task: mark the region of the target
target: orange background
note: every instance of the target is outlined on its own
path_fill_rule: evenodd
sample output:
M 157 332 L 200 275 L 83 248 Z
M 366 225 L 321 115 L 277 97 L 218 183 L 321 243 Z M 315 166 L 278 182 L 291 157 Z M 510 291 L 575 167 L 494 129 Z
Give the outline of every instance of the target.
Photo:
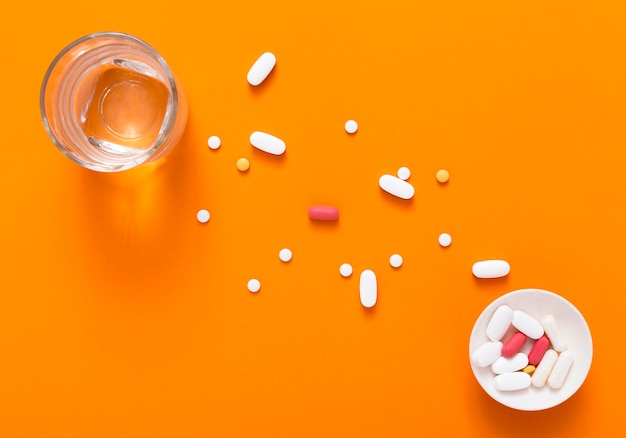
M 2 154 L 0 340 L 0 437 L 451 436 L 622 436 L 626 433 L 623 331 L 626 284 L 624 273 L 626 238 L 626 3 L 618 1 L 490 2 L 447 1 L 253 2 L 77 1 L 13 2 L 3 7 L 2 68 Z M 58 152 L 43 130 L 38 107 L 39 87 L 48 64 L 64 46 L 84 34 L 106 30 L 126 32 L 148 41 L 167 59 L 189 95 L 190 117 L 185 137 L 166 163 L 122 174 L 100 174 L 82 169 Z M 586 383 L 570 400 L 551 410 L 532 413 L 513 411 L 492 401 L 475 382 L 468 361 L 468 338 L 475 319 L 489 302 L 510 290 L 538 287 L 561 294 L 579 308 L 589 322 L 594 342 L 594 360 Z M 408 203 L 385 195 L 377 186 L 378 176 L 408 166 L 417 195 Z M 253 91 L 244 78 L 255 59 L 267 49 L 277 54 L 278 65 L 265 84 Z M 478 281 L 470 274 L 473 261 L 499 257 L 510 261 L 512 273 L 502 280 Z M 252 150 L 247 138 L 254 129 L 272 133 L 287 141 L 287 154 L 278 158 Z M 368 267 L 378 274 L 379 301 L 371 312 L 360 307 L 357 276 Z M 342 216 L 337 224 L 311 224 L 306 211 L 313 204 L 335 205 Z M 342 125 L 350 117 L 360 122 L 357 135 L 347 136 Z M 434 180 L 439 167 L 450 170 L 451 181 L 443 187 Z M 353 264 L 356 274 L 345 280 L 337 271 L 343 261 Z M 280 248 L 291 247 L 295 258 L 287 265 L 277 260 Z M 453 246 L 443 250 L 436 242 L 441 231 L 452 234 Z M 387 261 L 394 251 L 404 256 L 404 266 L 394 271 Z M 212 152 L 205 145 L 210 134 L 222 137 L 222 148 Z M 245 283 L 255 276 L 263 283 L 259 294 L 248 293 Z M 246 156 L 252 162 L 248 174 L 236 171 L 236 159 Z M 194 215 L 203 207 L 213 214 L 209 224 L 199 224 Z

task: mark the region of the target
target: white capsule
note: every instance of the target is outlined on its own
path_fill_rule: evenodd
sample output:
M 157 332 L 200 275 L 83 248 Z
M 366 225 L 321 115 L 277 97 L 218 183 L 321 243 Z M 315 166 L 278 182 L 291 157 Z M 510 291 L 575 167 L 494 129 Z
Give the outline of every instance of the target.
M 556 389 L 560 388 L 562 385 L 573 363 L 573 355 L 568 351 L 563 351 L 559 356 L 552 370 L 548 379 L 548 384 L 551 388 Z
M 503 356 L 497 359 L 491 366 L 491 371 L 495 374 L 501 374 L 509 372 L 517 371 L 521 370 L 528 365 L 528 356 L 523 353 L 518 353 L 511 358 L 503 357 Z
M 537 366 L 532 376 L 532 385 L 536 387 L 540 387 L 544 386 L 556 362 L 558 357 L 558 353 L 552 349 L 548 349 Z
M 377 298 L 377 281 L 375 273 L 371 270 L 364 270 L 360 276 L 360 301 L 363 306 L 368 308 L 372 307 L 376 304 Z
M 479 367 L 485 367 L 490 365 L 496 361 L 502 354 L 502 342 L 487 342 L 482 345 L 473 352 L 470 359 L 473 365 Z
M 276 155 L 280 155 L 284 153 L 286 149 L 286 145 L 284 141 L 272 135 L 258 131 L 254 131 L 250 136 L 250 141 L 251 145 L 260 150 L 270 154 Z
M 262 83 L 270 73 L 274 67 L 276 63 L 276 58 L 274 54 L 270 52 L 265 52 L 257 59 L 250 69 L 247 75 L 247 80 L 251 85 L 256 86 Z
M 493 381 L 494 386 L 497 390 L 504 391 L 515 391 L 527 388 L 531 385 L 531 376 L 527 373 L 518 371 L 516 372 L 512 372 L 501 374 L 495 377 Z
M 520 310 L 514 310 L 513 313 L 512 325 L 520 331 L 530 338 L 535 339 L 539 339 L 544 333 L 543 327 L 541 325 L 537 320 L 528 314 Z
M 513 310 L 507 305 L 501 305 L 496 310 L 489 321 L 486 330 L 486 334 L 489 339 L 493 341 L 498 341 L 502 339 L 511 324 L 513 316 Z
M 557 352 L 561 352 L 567 350 L 567 343 L 565 338 L 563 334 L 559 328 L 557 323 L 553 315 L 545 315 L 541 320 L 541 324 L 544 330 L 546 335 L 549 339 L 552 346 Z
M 487 279 L 503 277 L 509 274 L 510 270 L 510 266 L 507 261 L 501 260 L 484 260 L 473 263 L 472 270 L 474 276 L 478 278 L 482 278 Z
M 392 195 L 404 199 L 411 199 L 414 195 L 414 187 L 409 183 L 393 175 L 386 174 L 379 177 L 379 184 L 380 188 Z

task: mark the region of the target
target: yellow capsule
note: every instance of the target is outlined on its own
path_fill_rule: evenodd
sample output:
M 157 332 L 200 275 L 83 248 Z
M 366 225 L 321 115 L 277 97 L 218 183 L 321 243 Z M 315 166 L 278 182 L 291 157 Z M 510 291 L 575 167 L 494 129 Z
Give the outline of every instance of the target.
M 528 374 L 532 375 L 536 368 L 534 365 L 527 365 L 522 371 Z
M 250 166 L 249 160 L 245 158 L 239 158 L 237 161 L 236 165 L 238 170 L 242 172 L 244 172 L 248 170 Z
M 446 183 L 449 179 L 449 173 L 448 171 L 444 169 L 439 169 L 436 174 L 436 178 L 439 183 Z

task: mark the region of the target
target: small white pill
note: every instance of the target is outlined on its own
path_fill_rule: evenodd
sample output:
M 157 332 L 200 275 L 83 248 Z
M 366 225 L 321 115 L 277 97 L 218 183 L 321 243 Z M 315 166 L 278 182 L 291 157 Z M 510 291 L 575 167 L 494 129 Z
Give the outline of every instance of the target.
M 554 366 L 551 371 L 550 375 L 548 379 L 548 384 L 551 388 L 556 389 L 560 388 L 563 384 L 566 377 L 573 363 L 573 356 L 570 351 L 563 351 L 559 356 Z
M 208 139 L 207 143 L 209 148 L 213 150 L 219 149 L 221 145 L 221 141 L 220 137 L 216 136 L 210 136 Z
M 345 131 L 350 134 L 355 134 L 358 129 L 358 123 L 354 120 L 349 120 L 345 122 L 344 127 Z
M 411 175 L 410 169 L 406 167 L 401 167 L 400 169 L 399 167 L 397 174 L 400 179 L 405 181 L 409 179 Z
M 509 358 L 503 357 L 498 358 L 491 366 L 491 371 L 495 374 L 500 374 L 517 371 L 521 370 L 528 365 L 528 356 L 523 353 L 516 353 L 513 357 Z
M 276 58 L 274 54 L 270 52 L 265 52 L 257 59 L 250 69 L 247 75 L 247 80 L 251 85 L 256 86 L 260 84 L 265 80 L 272 70 L 276 64 Z
M 247 286 L 248 290 L 253 293 L 255 293 L 259 291 L 261 286 L 261 284 L 259 280 L 257 279 L 252 279 L 248 281 Z
M 503 337 L 510 326 L 513 318 L 513 310 L 507 305 L 501 305 L 496 310 L 489 321 L 486 330 L 486 334 L 489 339 L 493 341 L 500 341 Z
M 347 263 L 343 263 L 340 267 L 339 269 L 341 276 L 346 277 L 348 277 L 352 275 L 353 269 L 351 265 Z
M 482 260 L 484 261 L 479 261 L 473 264 L 472 269 L 473 275 L 478 278 L 488 279 L 495 278 L 503 277 L 509 274 L 510 270 L 510 266 L 507 261 L 501 260 Z
M 541 324 L 544 330 L 546 335 L 549 339 L 553 349 L 559 352 L 565 351 L 567 348 L 567 342 L 563 334 L 559 328 L 557 323 L 553 315 L 545 315 L 541 320 Z
M 286 149 L 286 145 L 284 141 L 272 135 L 258 131 L 254 131 L 250 136 L 250 141 L 251 145 L 260 150 L 270 154 L 276 155 L 280 155 L 284 153 Z
M 438 239 L 439 245 L 443 247 L 447 247 L 451 245 L 452 241 L 452 238 L 450 234 L 446 233 L 443 233 L 439 235 Z
M 414 195 L 414 187 L 409 183 L 393 175 L 386 174 L 379 177 L 379 184 L 380 188 L 392 195 L 398 197 L 402 199 L 411 199 Z
M 516 328 L 521 332 L 530 338 L 535 339 L 539 339 L 544 333 L 543 327 L 541 325 L 537 320 L 528 314 L 520 310 L 514 310 L 513 312 L 512 325 Z
M 402 266 L 403 263 L 403 259 L 401 255 L 397 254 L 393 254 L 390 258 L 389 261 L 390 265 L 394 268 L 398 268 Z
M 490 365 L 496 361 L 501 355 L 503 343 L 498 341 L 499 342 L 487 342 L 475 350 L 471 355 L 471 361 L 474 366 L 481 367 L 485 367 Z
M 375 273 L 371 270 L 364 270 L 360 276 L 360 299 L 361 303 L 364 307 L 369 308 L 373 307 L 376 303 L 377 299 L 377 281 Z
M 202 209 L 197 212 L 197 220 L 201 223 L 205 223 L 209 221 L 210 219 L 210 214 L 206 209 Z
M 527 373 L 518 371 L 516 372 L 512 372 L 501 374 L 495 377 L 493 381 L 494 386 L 497 390 L 504 391 L 515 391 L 527 388 L 531 385 L 531 376 Z
M 532 385 L 536 387 L 540 387 L 544 386 L 558 358 L 558 353 L 552 349 L 548 349 L 537 366 L 532 376 Z
M 292 252 L 291 250 L 287 248 L 284 248 L 280 250 L 279 255 L 279 259 L 283 262 L 289 262 L 292 258 Z

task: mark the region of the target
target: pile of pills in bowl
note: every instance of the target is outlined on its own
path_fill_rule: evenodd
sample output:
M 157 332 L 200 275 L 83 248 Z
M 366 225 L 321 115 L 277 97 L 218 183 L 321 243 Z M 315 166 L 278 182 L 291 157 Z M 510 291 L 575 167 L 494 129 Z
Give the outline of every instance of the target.
M 489 367 L 495 376 L 493 382 L 495 389 L 502 391 L 514 391 L 532 387 L 542 387 L 547 383 L 550 388 L 557 389 L 562 386 L 573 362 L 573 356 L 567 349 L 566 341 L 553 316 L 548 314 L 539 321 L 521 310 L 514 310 L 506 305 L 500 305 L 489 320 L 485 333 L 490 340 L 471 353 L 471 363 L 477 367 Z M 512 327 L 515 331 L 505 342 L 501 342 Z M 520 351 L 525 344 L 532 346 L 527 354 Z

